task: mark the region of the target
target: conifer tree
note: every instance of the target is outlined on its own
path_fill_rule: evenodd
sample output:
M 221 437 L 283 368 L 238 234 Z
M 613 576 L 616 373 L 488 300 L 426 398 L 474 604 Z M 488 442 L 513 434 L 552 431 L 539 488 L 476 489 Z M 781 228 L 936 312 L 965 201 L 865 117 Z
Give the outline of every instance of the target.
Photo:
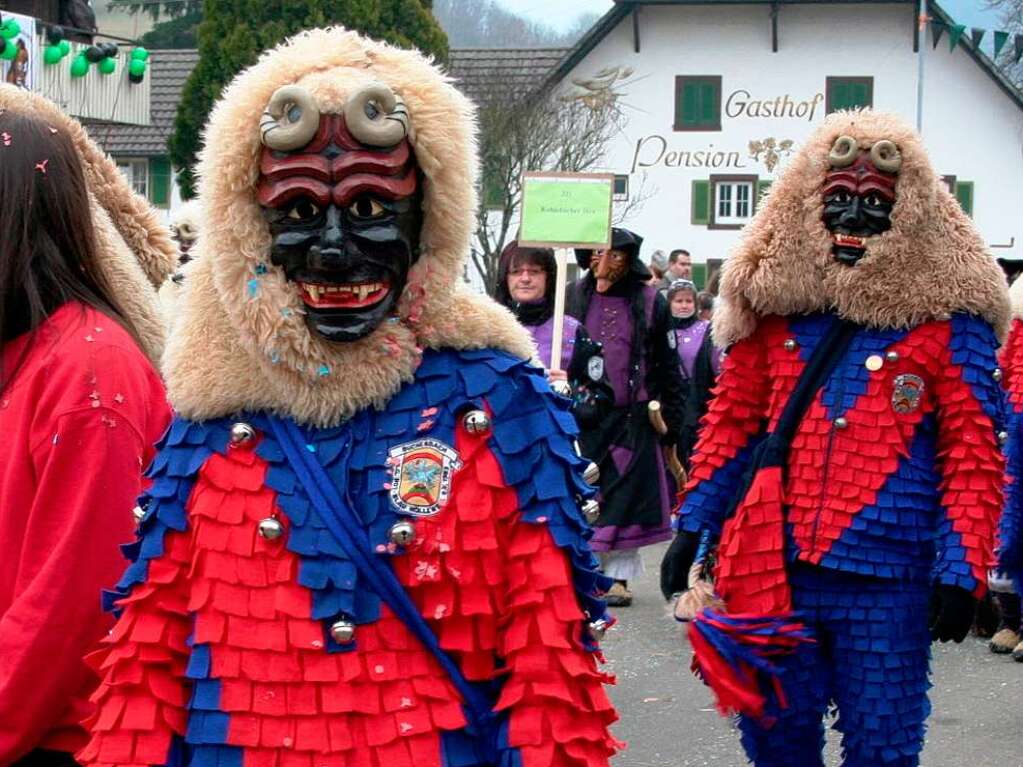
M 409 48 L 416 48 L 441 60 L 447 56 L 447 37 L 429 10 L 433 0 L 203 0 L 203 20 L 199 27 L 199 62 L 185 84 L 175 123 L 175 131 L 168 143 L 172 164 L 179 169 L 178 181 L 183 197 L 187 200 L 195 195 L 194 168 L 203 130 L 209 114 L 222 89 L 239 71 L 255 63 L 260 53 L 301 30 L 338 24 L 380 40 Z

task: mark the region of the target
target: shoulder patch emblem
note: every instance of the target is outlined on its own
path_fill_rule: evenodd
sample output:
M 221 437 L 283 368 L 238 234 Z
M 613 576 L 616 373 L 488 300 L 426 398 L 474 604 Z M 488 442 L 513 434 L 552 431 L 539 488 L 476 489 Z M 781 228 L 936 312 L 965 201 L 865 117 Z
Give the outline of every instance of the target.
M 590 379 L 595 382 L 600 382 L 604 375 L 605 366 L 603 357 L 598 354 L 589 358 L 587 365 L 587 372 Z
M 453 474 L 463 466 L 457 451 L 437 439 L 425 438 L 391 448 L 388 453 L 392 467 L 390 498 L 392 504 L 399 512 L 414 516 L 431 516 L 437 514 L 448 501 Z
M 906 415 L 916 411 L 920 406 L 923 393 L 925 389 L 924 381 L 918 376 L 911 374 L 903 374 L 896 377 L 894 381 L 894 388 L 891 401 L 894 411 L 899 414 Z

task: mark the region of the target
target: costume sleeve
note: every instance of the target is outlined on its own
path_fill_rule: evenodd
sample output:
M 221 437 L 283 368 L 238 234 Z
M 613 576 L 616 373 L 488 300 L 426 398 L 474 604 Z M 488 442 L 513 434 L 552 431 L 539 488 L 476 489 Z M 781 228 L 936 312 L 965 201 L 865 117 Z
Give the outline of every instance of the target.
M 600 596 L 611 582 L 596 572 L 597 564 L 587 544 L 591 532 L 578 507 L 593 491 L 580 477 L 584 463 L 573 450 L 574 421 L 562 403 L 551 396 L 544 378 L 521 366 L 513 387 L 487 399 L 494 412 L 493 434 L 488 443 L 495 463 L 493 472 L 511 495 L 511 508 L 501 521 L 506 570 L 499 649 L 507 674 L 496 709 L 506 713 L 499 744 L 513 761 L 499 761 L 524 767 L 605 767 L 620 744 L 610 735 L 608 727 L 617 717 L 603 687 L 612 680 L 598 669 L 597 649 L 590 627 L 594 622 L 612 623 Z
M 669 312 L 666 298 L 658 292 L 654 296 L 654 307 L 649 339 L 651 358 L 651 370 L 648 380 L 653 384 L 649 386 L 651 396 L 661 402 L 663 416 L 668 428 L 667 435 L 660 440 L 666 444 L 674 444 L 683 424 L 686 395 L 686 387 L 681 373 L 679 357 L 676 351 L 669 346 L 667 338 L 669 330 Z
M 577 328 L 572 358 L 568 368 L 568 376 L 573 389 L 573 402 L 572 411 L 581 429 L 592 428 L 599 424 L 614 405 L 614 393 L 606 374 L 602 345 L 592 339 L 584 326 L 580 324 Z M 595 380 L 593 375 L 599 374 Z
M 935 396 L 938 425 L 938 457 L 941 476 L 942 517 L 939 523 L 937 556 L 933 578 L 938 582 L 963 588 L 980 598 L 986 591 L 988 569 L 996 564 L 993 549 L 1003 500 L 1004 462 L 998 439 L 1004 427 L 1004 399 L 996 358 L 997 342 L 993 329 L 985 322 L 973 316 L 957 315 L 944 325 L 946 334 L 935 377 Z
M 122 567 L 117 545 L 131 537 L 133 527 L 132 510 L 142 482 L 140 463 L 145 451 L 141 436 L 119 413 L 91 407 L 57 417 L 52 439 L 32 449 L 39 487 L 30 508 L 22 510 L 27 515 L 26 533 L 20 547 L 26 556 L 4 566 L 18 569 L 14 601 L 0 618 L 0 764 L 11 764 L 39 743 L 41 737 L 66 713 L 65 704 L 90 683 L 89 670 L 80 660 L 112 623 L 99 609 L 100 590 L 116 580 Z
M 707 409 L 707 404 L 714 386 L 716 373 L 714 368 L 715 350 L 708 332 L 705 337 L 695 362 L 693 378 L 688 382 L 688 390 L 685 402 L 685 414 L 680 434 L 678 449 L 680 459 L 687 467 L 699 435 L 700 423 Z
M 187 608 L 187 581 L 190 558 L 190 538 L 185 509 L 194 483 L 194 475 L 212 451 L 186 443 L 189 423 L 175 420 L 149 472 L 153 481 L 148 494 L 139 501 L 144 513 L 136 542 L 124 548 L 131 563 L 114 590 L 105 594 L 107 608 L 119 613 L 119 620 L 100 651 L 91 658 L 102 673 L 102 681 L 93 697 L 97 709 L 86 724 L 93 737 L 76 758 L 84 765 L 162 765 L 170 763 L 186 724 L 186 706 L 192 688 L 186 680 L 187 642 L 192 627 Z
M 1013 324 L 1009 339 L 1002 353 L 1001 362 L 1006 388 L 1007 403 L 1006 412 L 1007 441 L 1004 446 L 1006 462 L 1005 499 L 1000 527 L 999 567 L 1009 573 L 1019 588 L 1023 583 L 1023 503 L 1023 489 L 1020 484 L 1023 479 L 1023 320 L 1016 319 Z
M 690 481 L 681 496 L 682 508 L 673 526 L 678 531 L 697 533 L 708 529 L 715 537 L 719 534 L 736 488 L 751 459 L 751 454 L 763 433 L 768 415 L 769 385 L 765 344 L 758 333 L 735 344 L 729 353 L 707 412 L 702 422 L 702 430 L 691 460 Z

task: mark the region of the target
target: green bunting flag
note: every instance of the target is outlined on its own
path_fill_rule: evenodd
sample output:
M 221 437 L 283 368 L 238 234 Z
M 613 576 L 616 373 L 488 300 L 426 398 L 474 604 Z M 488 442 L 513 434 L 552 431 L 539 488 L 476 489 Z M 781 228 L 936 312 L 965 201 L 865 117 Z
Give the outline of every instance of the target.
M 965 32 L 966 30 L 966 25 L 952 25 L 949 29 L 949 39 L 950 51 L 954 51 L 959 41 Z
M 994 41 L 994 59 L 997 59 L 1001 51 L 1007 42 L 1009 37 L 1009 33 L 1002 31 L 996 31 L 993 33 Z
M 971 41 L 974 49 L 979 51 L 981 43 L 986 32 L 986 30 L 977 28 L 971 28 Z
M 930 24 L 932 35 L 932 48 L 936 49 L 946 28 L 944 23 L 936 19 L 932 19 Z

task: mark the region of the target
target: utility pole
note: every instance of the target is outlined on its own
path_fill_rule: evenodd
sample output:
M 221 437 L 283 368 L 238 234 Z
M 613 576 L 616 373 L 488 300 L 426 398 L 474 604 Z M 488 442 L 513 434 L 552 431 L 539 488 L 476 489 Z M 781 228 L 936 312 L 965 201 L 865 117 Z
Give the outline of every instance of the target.
M 918 26 L 918 73 L 917 96 L 917 112 L 916 127 L 918 132 L 922 133 L 925 64 L 926 47 L 927 43 L 926 34 L 928 18 L 928 0 L 920 0 Z

